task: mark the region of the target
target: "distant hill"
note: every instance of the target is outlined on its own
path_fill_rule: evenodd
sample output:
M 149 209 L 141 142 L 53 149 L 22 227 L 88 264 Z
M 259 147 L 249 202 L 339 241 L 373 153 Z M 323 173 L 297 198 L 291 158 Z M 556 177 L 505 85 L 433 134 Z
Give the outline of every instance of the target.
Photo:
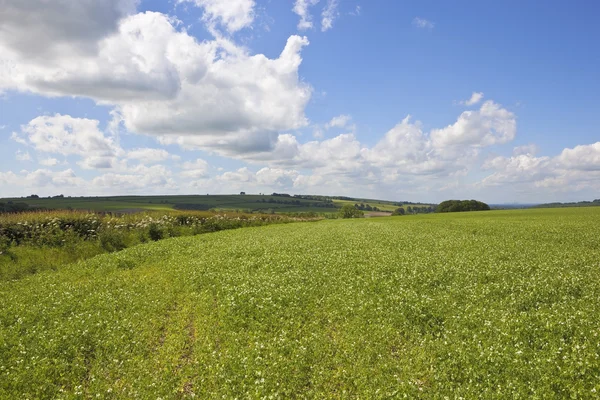
M 24 208 L 63 209 L 85 210 L 101 212 L 129 213 L 143 211 L 170 210 L 237 210 L 246 212 L 267 213 L 337 213 L 342 206 L 349 203 L 362 210 L 390 213 L 400 207 L 404 207 L 410 213 L 417 213 L 431 208 L 432 204 L 389 201 L 332 196 L 306 195 L 294 195 L 283 193 L 261 194 L 244 194 L 230 195 L 199 195 L 131 196 L 110 196 L 78 197 L 66 196 L 40 197 L 36 195 L 20 198 L 0 199 L 0 203 L 9 204 L 19 204 Z
M 565 203 L 560 202 L 540 204 L 533 207 L 540 208 L 551 208 L 574 207 L 583 207 L 596 206 L 600 206 L 600 199 L 596 199 L 592 201 L 571 202 Z

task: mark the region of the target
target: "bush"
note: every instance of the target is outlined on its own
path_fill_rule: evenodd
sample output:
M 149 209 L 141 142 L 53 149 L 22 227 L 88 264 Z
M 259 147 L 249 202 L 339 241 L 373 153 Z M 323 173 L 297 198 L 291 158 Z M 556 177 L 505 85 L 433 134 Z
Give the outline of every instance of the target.
M 404 208 L 400 207 L 401 208 L 398 208 L 394 211 L 392 212 L 392 216 L 404 215 L 406 214 L 406 210 L 405 212 Z
M 125 236 L 122 232 L 115 230 L 103 230 L 99 235 L 100 244 L 103 249 L 108 252 L 114 252 L 124 250 L 127 246 L 125 240 Z
M 490 206 L 485 203 L 474 200 L 448 200 L 439 204 L 436 209 L 436 213 L 453 212 L 475 211 L 479 211 L 490 210 Z
M 162 229 L 155 223 L 151 223 L 149 226 L 149 233 L 148 231 L 149 236 L 152 241 L 158 241 L 162 239 L 164 235 Z
M 364 215 L 363 211 L 359 210 L 352 205 L 350 204 L 345 204 L 340 210 L 338 215 L 342 218 L 359 218 L 363 216 Z

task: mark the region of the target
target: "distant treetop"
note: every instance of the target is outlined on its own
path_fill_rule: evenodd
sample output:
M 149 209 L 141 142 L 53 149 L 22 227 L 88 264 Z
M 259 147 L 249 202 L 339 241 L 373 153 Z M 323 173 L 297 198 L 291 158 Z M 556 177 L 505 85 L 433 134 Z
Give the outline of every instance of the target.
M 448 200 L 439 204 L 436 210 L 437 213 L 450 212 L 479 211 L 491 210 L 488 204 L 479 201 L 473 200 Z

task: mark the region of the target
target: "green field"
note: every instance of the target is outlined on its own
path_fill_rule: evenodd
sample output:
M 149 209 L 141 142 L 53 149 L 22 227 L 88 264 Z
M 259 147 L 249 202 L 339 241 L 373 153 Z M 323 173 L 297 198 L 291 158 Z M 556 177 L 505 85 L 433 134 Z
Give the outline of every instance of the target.
M 339 200 L 335 199 L 334 203 L 341 207 L 345 204 L 363 204 L 368 205 L 372 207 L 377 207 L 380 211 L 385 212 L 392 212 L 400 208 L 404 208 L 405 210 L 409 207 L 414 208 L 427 208 L 434 205 L 428 204 L 408 204 L 377 200 L 364 200 L 360 199 L 350 200 Z
M 270 211 L 280 213 L 309 212 L 324 213 L 334 213 L 345 204 L 363 204 L 377 207 L 383 211 L 391 212 L 397 209 L 401 203 L 387 201 L 358 199 L 350 200 L 332 200 L 330 205 L 322 200 L 266 195 L 184 195 L 180 196 L 131 196 L 97 197 L 31 198 L 14 198 L 0 199 L 0 203 L 5 203 L 11 201 L 17 203 L 25 203 L 32 207 L 52 209 L 68 209 L 110 212 L 160 211 L 182 208 L 189 209 L 196 206 L 201 209 L 240 210 L 255 212 L 265 212 Z M 421 207 L 430 205 L 413 205 L 413 207 Z
M 0 398 L 41 399 L 101 398 L 105 399 L 254 398 L 503 398 L 598 398 L 600 381 L 600 208 L 499 211 L 353 220 L 334 220 L 240 229 L 150 243 L 14 281 L 0 284 Z

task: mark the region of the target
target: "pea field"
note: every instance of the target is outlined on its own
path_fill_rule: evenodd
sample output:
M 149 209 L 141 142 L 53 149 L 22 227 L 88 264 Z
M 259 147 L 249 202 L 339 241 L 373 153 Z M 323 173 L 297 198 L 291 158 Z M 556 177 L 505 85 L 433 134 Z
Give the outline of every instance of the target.
M 290 399 L 299 398 L 368 399 L 495 399 L 598 398 L 600 394 L 600 207 L 564 209 L 542 209 L 418 215 L 367 219 L 329 220 L 253 227 L 150 242 L 0 283 L 0 399 Z

